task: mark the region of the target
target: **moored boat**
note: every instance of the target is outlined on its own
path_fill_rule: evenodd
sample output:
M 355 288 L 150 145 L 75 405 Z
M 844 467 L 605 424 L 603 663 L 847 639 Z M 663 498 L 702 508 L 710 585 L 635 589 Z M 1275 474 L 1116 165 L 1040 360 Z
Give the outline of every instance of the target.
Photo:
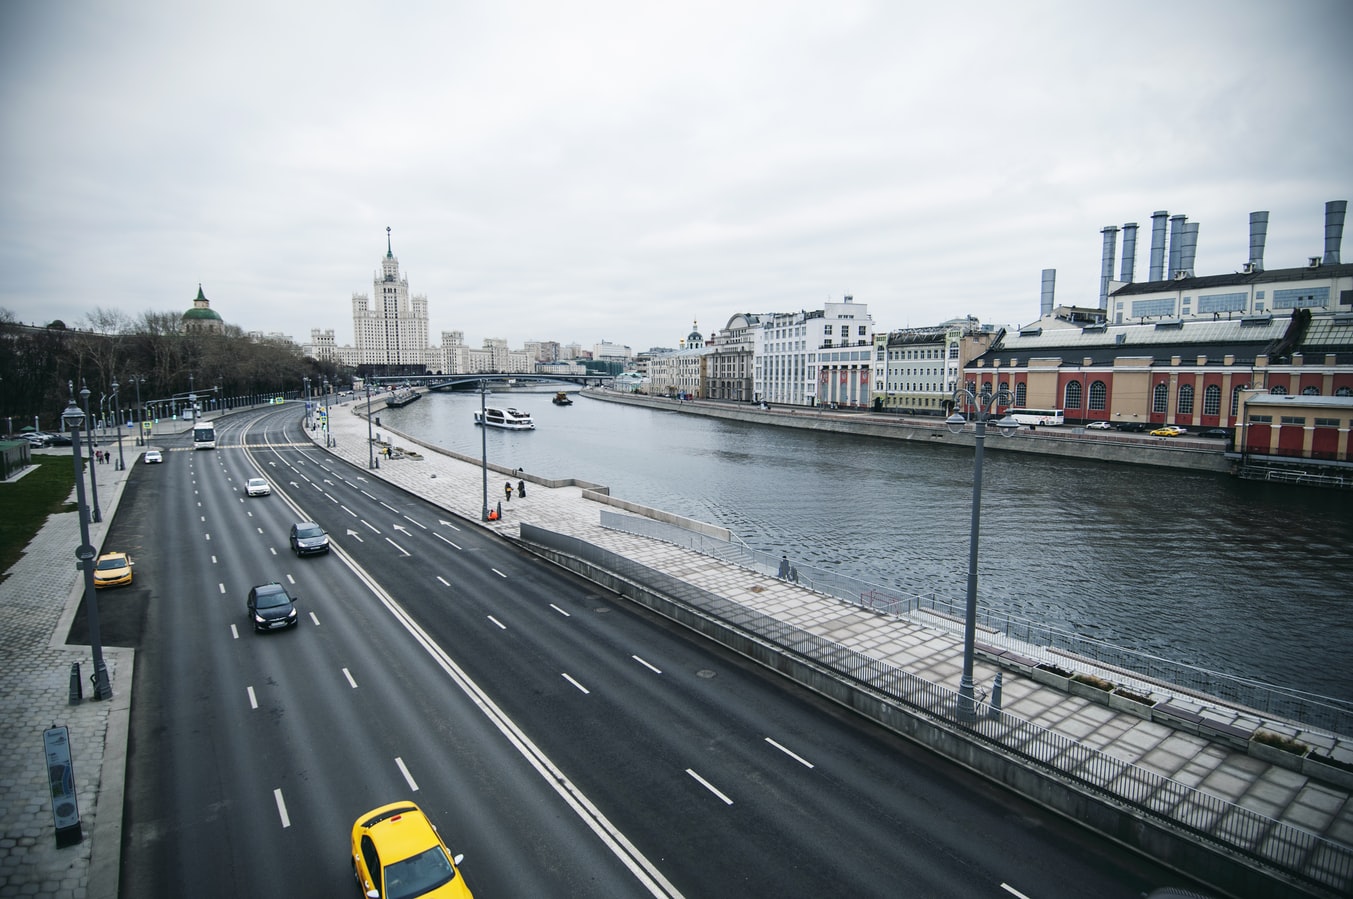
M 509 407 L 502 408 L 494 407 L 486 407 L 483 411 L 475 410 L 474 417 L 476 425 L 515 430 L 530 430 L 536 428 L 529 413 Z
M 389 408 L 398 408 L 409 404 L 421 398 L 422 394 L 412 389 L 402 389 L 394 392 L 391 396 L 386 399 L 386 406 Z
M 552 401 L 556 405 L 563 406 L 572 405 L 573 402 L 566 392 L 561 390 L 556 393 Z

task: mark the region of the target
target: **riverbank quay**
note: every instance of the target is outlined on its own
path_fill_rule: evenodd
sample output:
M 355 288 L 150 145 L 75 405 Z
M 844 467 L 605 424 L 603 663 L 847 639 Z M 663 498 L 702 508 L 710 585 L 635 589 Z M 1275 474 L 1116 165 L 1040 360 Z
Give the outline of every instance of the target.
M 690 521 L 610 495 L 604 486 L 519 472 L 510 462 L 488 464 L 489 504 L 495 511 L 504 480 L 527 482 L 527 494 L 502 503 L 503 517 L 485 527 L 723 644 L 1064 815 L 1234 896 L 1347 895 L 1353 887 L 1353 804 L 1348 787 L 1294 768 L 1289 758 L 1266 757 L 1252 736 L 1269 732 L 1311 742 L 1311 751 L 1353 763 L 1349 740 L 1048 650 L 1039 659 L 1039 647 L 997 646 L 998 635 L 980 632 L 976 680 L 986 695 L 977 722 L 957 721 L 954 701 L 961 671 L 962 643 L 954 624 L 929 615 L 899 616 L 849 603 L 777 576 L 775 569 L 759 570 L 638 533 L 643 527 L 601 523 L 605 517 L 657 523 L 727 544 L 730 534 L 719 526 Z M 386 427 L 374 427 L 380 445 L 405 450 L 401 459 L 381 458 L 375 475 L 475 523 L 481 520 L 484 474 L 480 458 L 454 453 Z M 335 415 L 336 454 L 359 468 L 368 468 L 367 423 L 359 417 Z M 1114 685 L 1132 683 L 1137 691 L 1096 689 L 1091 676 Z M 994 690 L 996 673 L 1003 677 L 998 711 Z
M 971 425 L 957 435 L 949 432 L 942 418 L 910 418 L 878 413 L 776 405 L 763 409 L 754 404 L 704 400 L 679 400 L 591 387 L 581 390 L 580 396 L 616 403 L 757 424 L 865 436 L 908 442 L 973 448 L 976 436 Z M 1220 440 L 1183 437 L 1169 438 L 1063 426 L 1030 428 L 1024 427 L 1011 437 L 1000 437 L 993 427 L 985 445 L 986 450 L 1018 452 L 1147 466 L 1227 473 L 1233 472 L 1235 462 L 1225 457 Z

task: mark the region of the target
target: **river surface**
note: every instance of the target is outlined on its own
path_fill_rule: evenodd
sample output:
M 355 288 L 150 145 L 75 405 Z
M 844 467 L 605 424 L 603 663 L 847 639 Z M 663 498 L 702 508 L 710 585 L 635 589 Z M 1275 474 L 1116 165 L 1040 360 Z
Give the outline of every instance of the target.
M 1242 481 L 1221 475 L 1001 452 L 994 434 L 986 440 L 979 562 L 979 599 L 981 606 L 1146 653 L 1281 686 L 1353 702 L 1353 494 Z M 488 460 L 549 478 L 576 477 L 610 487 L 612 495 L 728 528 L 751 547 L 856 577 L 904 594 L 935 593 L 961 601 L 966 591 L 973 470 L 973 450 L 747 424 L 596 400 L 575 394 L 572 407 L 553 406 L 550 393 L 490 393 L 489 405 L 513 405 L 533 414 L 538 428 L 531 432 L 488 431 Z M 479 457 L 482 439 L 471 414 L 481 405 L 478 394 L 434 393 L 403 409 L 381 410 L 384 422 L 421 440 Z

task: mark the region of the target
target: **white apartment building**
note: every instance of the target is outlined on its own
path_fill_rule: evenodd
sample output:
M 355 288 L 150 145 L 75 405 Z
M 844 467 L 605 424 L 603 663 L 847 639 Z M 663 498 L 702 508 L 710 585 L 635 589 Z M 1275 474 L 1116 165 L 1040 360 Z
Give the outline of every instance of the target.
M 908 329 L 875 335 L 874 372 L 874 400 L 876 405 L 886 410 L 923 414 L 940 414 L 947 411 L 949 402 L 958 387 L 963 366 L 986 350 L 995 334 L 994 329 L 982 326 L 976 318 L 950 320 L 932 327 Z
M 874 349 L 873 323 L 865 304 L 857 304 L 849 294 L 840 302 L 827 302 L 822 310 L 760 315 L 760 327 L 754 329 L 754 400 L 793 405 L 832 405 L 861 408 L 870 405 L 871 372 Z
M 387 367 L 391 370 L 402 369 L 426 370 L 429 362 L 428 321 L 428 305 L 426 295 L 409 295 L 407 278 L 400 277 L 398 260 L 393 256 L 387 227 L 387 252 L 373 281 L 373 299 L 366 294 L 354 293 L 352 300 L 353 319 L 357 364 Z

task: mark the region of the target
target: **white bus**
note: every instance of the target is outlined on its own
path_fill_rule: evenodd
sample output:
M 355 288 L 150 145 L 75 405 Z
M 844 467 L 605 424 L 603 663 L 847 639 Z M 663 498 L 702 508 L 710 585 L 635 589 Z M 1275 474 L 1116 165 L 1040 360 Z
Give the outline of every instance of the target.
M 209 422 L 197 422 L 193 428 L 193 443 L 194 449 L 216 449 L 216 432 L 213 424 Z
M 1060 426 L 1064 424 L 1064 409 L 1010 408 L 1006 413 L 1022 425 Z

